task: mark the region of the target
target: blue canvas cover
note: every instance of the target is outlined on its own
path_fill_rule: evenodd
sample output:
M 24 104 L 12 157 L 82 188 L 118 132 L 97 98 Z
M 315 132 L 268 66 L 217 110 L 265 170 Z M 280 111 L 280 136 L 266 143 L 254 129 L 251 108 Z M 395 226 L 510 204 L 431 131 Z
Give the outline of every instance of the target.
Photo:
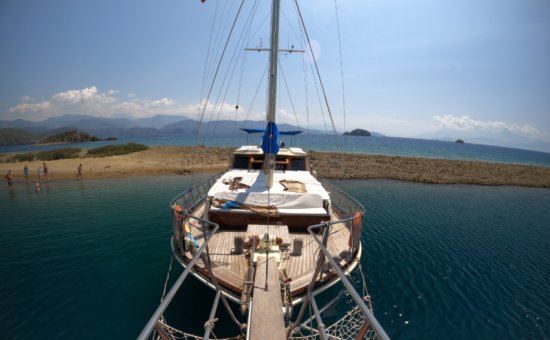
M 279 133 L 277 124 L 274 122 L 268 122 L 262 141 L 262 149 L 265 155 L 271 154 L 276 155 L 279 150 L 279 146 L 278 141 Z

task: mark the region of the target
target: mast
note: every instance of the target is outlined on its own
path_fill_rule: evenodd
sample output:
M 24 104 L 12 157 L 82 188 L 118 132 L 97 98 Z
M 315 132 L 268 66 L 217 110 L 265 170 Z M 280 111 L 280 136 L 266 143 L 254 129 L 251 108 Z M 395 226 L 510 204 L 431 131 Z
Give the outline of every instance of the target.
M 276 156 L 279 150 L 278 141 L 278 128 L 276 124 L 276 103 L 277 81 L 278 59 L 279 26 L 280 0 L 272 0 L 272 7 L 271 30 L 269 77 L 267 117 L 267 125 L 262 143 L 262 148 L 264 152 L 264 170 L 267 176 L 266 187 L 270 189 L 273 183 L 273 174 L 275 166 L 275 162 Z
M 275 122 L 276 112 L 276 103 L 277 81 L 278 62 L 279 24 L 280 0 L 273 0 L 272 7 L 271 37 L 269 75 L 269 92 L 267 116 L 267 122 Z

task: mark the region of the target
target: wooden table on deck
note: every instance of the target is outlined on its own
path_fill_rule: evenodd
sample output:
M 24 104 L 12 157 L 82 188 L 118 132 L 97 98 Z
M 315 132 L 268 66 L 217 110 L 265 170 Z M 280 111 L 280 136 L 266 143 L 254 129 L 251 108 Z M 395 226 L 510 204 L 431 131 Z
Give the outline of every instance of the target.
M 269 257 L 275 257 L 277 263 L 281 261 L 281 253 L 279 250 L 279 245 L 275 245 L 275 241 L 277 237 L 282 239 L 282 243 L 289 242 L 289 233 L 287 225 L 265 225 L 251 224 L 247 226 L 247 237 L 250 237 L 256 235 L 258 236 L 261 244 L 264 234 L 268 233 L 271 244 L 270 250 L 265 253 L 262 251 L 256 251 L 254 254 L 254 262 L 257 262 L 259 256 L 266 256 L 269 252 Z
M 289 231 L 287 225 L 269 225 L 249 224 L 247 227 L 247 238 L 254 235 L 258 235 L 261 241 L 265 233 L 269 233 L 270 239 L 274 239 L 276 237 L 280 237 L 284 243 L 289 241 Z

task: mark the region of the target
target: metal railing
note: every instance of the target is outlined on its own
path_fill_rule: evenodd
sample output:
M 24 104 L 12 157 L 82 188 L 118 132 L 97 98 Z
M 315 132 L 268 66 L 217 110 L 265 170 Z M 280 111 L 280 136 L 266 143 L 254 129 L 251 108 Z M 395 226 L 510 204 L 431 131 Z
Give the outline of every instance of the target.
M 203 253 L 207 250 L 208 244 L 212 238 L 205 238 L 204 242 L 198 249 L 182 274 L 178 278 L 172 287 L 169 291 L 164 298 L 162 302 L 153 314 L 144 328 L 138 337 L 139 340 L 143 340 L 147 339 L 154 329 L 155 325 L 162 315 L 170 303 L 192 269 L 198 260 L 202 257 Z M 219 229 L 219 225 L 209 222 L 214 226 L 211 230 L 211 234 L 213 234 Z
M 190 251 L 193 256 L 191 260 L 188 262 L 184 271 L 178 278 L 170 290 L 163 298 L 161 303 L 148 322 L 138 337 L 138 339 L 143 340 L 148 338 L 154 330 L 155 326 L 194 266 L 199 260 L 202 260 L 214 285 L 217 289 L 216 297 L 212 307 L 210 320 L 212 320 L 216 312 L 220 298 L 234 322 L 241 326 L 240 322 L 234 316 L 225 297 L 221 292 L 221 288 L 218 283 L 216 278 L 211 269 L 208 247 L 210 241 L 219 228 L 218 224 L 193 215 L 193 212 L 204 202 L 207 197 L 208 190 L 222 174 L 218 174 L 191 188 L 177 195 L 170 203 L 173 219 L 173 235 L 175 250 L 181 254 L 186 251 Z M 209 321 L 205 327 L 204 339 L 208 338 L 213 327 L 213 323 Z M 202 245 L 197 247 L 191 242 L 195 241 L 193 234 L 197 235 L 197 239 L 203 239 Z M 184 247 L 184 241 L 190 242 L 190 247 Z M 192 230 L 199 231 L 193 233 Z
M 207 198 L 208 191 L 222 174 L 221 173 L 208 178 L 203 182 L 177 195 L 170 203 L 170 208 L 173 212 L 172 219 L 174 244 L 180 252 L 185 249 L 184 248 L 185 237 L 187 233 L 185 230 L 185 220 L 200 204 L 204 203 Z M 194 224 L 188 221 L 187 226 L 190 228 L 195 228 L 200 227 L 201 222 Z M 210 223 L 209 221 L 205 221 L 206 223 Z
M 178 204 L 186 211 L 191 211 L 206 197 L 209 190 L 214 184 L 219 177 L 221 177 L 222 173 L 219 173 L 215 175 L 206 179 L 206 180 L 199 184 L 190 188 L 174 197 L 170 203 L 170 207 L 173 209 L 174 205 Z
M 344 220 L 324 223 L 308 227 L 308 231 L 319 246 L 320 252 L 315 273 L 311 282 L 308 288 L 308 292 L 301 309 L 294 323 L 289 327 L 287 335 L 291 335 L 293 329 L 299 325 L 308 304 L 311 304 L 318 327 L 316 330 L 322 339 L 328 338 L 321 314 L 322 312 L 317 306 L 315 299 L 317 294 L 314 290 L 316 278 L 321 272 L 321 268 L 327 260 L 336 274 L 340 279 L 344 287 L 364 316 L 364 324 L 360 327 L 360 331 L 366 333 L 369 328 L 373 330 L 376 338 L 385 340 L 390 338 L 389 337 L 363 299 L 343 271 L 340 266 L 334 259 L 327 248 L 327 243 L 331 230 L 331 226 L 335 224 L 353 220 L 353 217 Z M 319 237 L 322 233 L 322 239 Z
M 329 181 L 325 179 L 318 179 L 326 190 L 326 191 L 330 193 L 332 209 L 341 216 L 353 216 L 353 214 L 358 212 L 364 214 L 365 210 L 364 206 L 357 200 L 334 185 Z
M 348 294 L 356 304 L 356 308 L 364 317 L 359 333 L 367 330 L 379 339 L 390 339 L 377 320 L 372 312 L 327 248 L 332 226 L 336 224 L 343 224 L 352 235 L 357 213 L 364 214 L 365 210 L 362 204 L 326 180 L 320 180 L 331 196 L 331 209 L 340 217 L 347 217 L 339 220 L 315 225 L 308 227 L 308 231 L 319 246 L 319 256 L 314 274 L 300 311 L 292 324 L 287 329 L 287 336 L 291 336 L 295 327 L 308 329 L 306 322 L 316 319 L 317 329 L 309 328 L 311 333 L 325 340 L 331 336 L 326 331 L 331 327 L 325 327 L 322 317 L 323 312 L 331 305 L 341 298 L 341 293 L 324 307 L 318 308 L 315 298 L 319 293 L 315 289 L 317 278 L 321 276 L 327 261 L 331 268 L 341 281 L 345 289 L 342 293 Z M 187 250 L 193 254 L 184 271 L 177 280 L 140 334 L 138 339 L 146 339 L 151 333 L 167 307 L 198 260 L 202 259 L 207 267 L 210 262 L 208 251 L 208 244 L 219 227 L 219 225 L 191 214 L 203 204 L 207 204 L 207 194 L 209 189 L 222 174 L 218 174 L 178 195 L 170 202 L 173 218 L 173 233 L 175 250 L 181 254 Z M 219 300 L 225 305 L 226 309 L 230 309 L 214 274 L 209 268 L 210 278 L 216 287 L 217 292 L 210 315 L 211 321 L 215 315 Z M 200 247 L 186 248 L 184 243 L 191 234 L 197 235 L 197 239 L 204 239 Z M 300 324 L 307 305 L 312 307 L 313 313 L 309 319 Z M 213 327 L 213 323 L 206 323 L 203 338 L 209 339 Z M 195 228 L 201 232 L 190 233 Z
M 351 237 L 351 251 L 355 252 L 358 248 L 360 242 L 360 238 L 363 218 L 366 211 L 363 205 L 353 197 L 339 189 L 327 180 L 320 180 L 324 188 L 330 193 L 331 201 L 331 209 L 338 216 L 339 221 L 334 221 L 334 223 L 341 223 L 349 230 Z
M 211 332 L 214 327 L 215 317 L 220 299 L 226 311 L 232 320 L 242 332 L 243 326 L 241 322 L 235 316 L 225 296 L 221 294 L 222 290 L 212 269 L 208 246 L 213 236 L 219 228 L 219 224 L 191 215 L 192 212 L 180 212 L 185 218 L 181 224 L 187 224 L 193 228 L 197 228 L 200 234 L 195 233 L 198 239 L 203 239 L 202 244 L 198 248 L 192 244 L 186 249 L 180 249 L 182 254 L 186 251 L 193 255 L 192 259 L 186 264 L 184 272 L 180 276 L 169 291 L 163 298 L 161 304 L 154 313 L 138 337 L 141 340 L 147 339 L 150 335 L 173 298 L 199 259 L 201 260 L 208 275 L 210 280 L 215 288 L 217 293 L 212 306 L 209 319 L 205 324 L 205 328 L 204 339 L 208 339 Z M 190 237 L 189 233 L 184 237 Z M 176 257 L 181 255 L 174 254 Z

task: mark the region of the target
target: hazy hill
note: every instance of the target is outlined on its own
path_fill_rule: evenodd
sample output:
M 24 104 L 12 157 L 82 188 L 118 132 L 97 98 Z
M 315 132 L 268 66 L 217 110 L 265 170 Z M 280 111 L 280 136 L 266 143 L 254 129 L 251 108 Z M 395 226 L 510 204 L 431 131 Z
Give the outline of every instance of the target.
M 437 131 L 416 136 L 414 138 L 443 140 L 455 142 L 458 138 L 470 143 L 499 146 L 504 147 L 519 148 L 546 152 L 550 152 L 550 143 L 533 139 L 519 135 L 508 129 L 504 129 L 497 132 L 490 132 L 473 129 L 460 131 L 451 129 L 442 129 Z
M 37 141 L 37 136 L 30 132 L 22 129 L 14 128 L 0 128 L 0 146 L 9 146 L 25 144 L 29 144 L 33 143 Z
M 17 139 L 17 144 L 23 144 L 42 139 L 50 135 L 71 130 L 83 131 L 101 138 L 116 137 L 121 138 L 175 136 L 185 134 L 196 134 L 198 121 L 182 116 L 158 115 L 147 118 L 138 119 L 97 117 L 82 115 L 66 115 L 47 119 L 40 122 L 33 122 L 20 119 L 12 121 L 0 121 L 0 128 L 15 128 L 26 131 L 34 137 Z M 265 128 L 265 121 L 237 121 L 221 120 L 200 124 L 199 129 L 201 136 L 232 136 L 242 134 L 241 128 Z M 280 131 L 303 130 L 302 128 L 287 124 L 279 124 Z M 313 133 L 320 133 L 320 131 L 309 130 Z
M 146 118 L 134 119 L 132 127 L 147 127 L 159 129 L 168 126 L 177 122 L 191 120 L 184 116 L 164 115 L 154 115 L 156 116 Z
M 132 120 L 124 118 L 116 118 L 98 117 L 83 115 L 65 115 L 63 116 L 48 118 L 41 123 L 42 126 L 50 128 L 59 128 L 69 126 L 77 127 L 77 128 L 85 130 L 90 129 L 123 128 L 129 128 L 133 126 Z

